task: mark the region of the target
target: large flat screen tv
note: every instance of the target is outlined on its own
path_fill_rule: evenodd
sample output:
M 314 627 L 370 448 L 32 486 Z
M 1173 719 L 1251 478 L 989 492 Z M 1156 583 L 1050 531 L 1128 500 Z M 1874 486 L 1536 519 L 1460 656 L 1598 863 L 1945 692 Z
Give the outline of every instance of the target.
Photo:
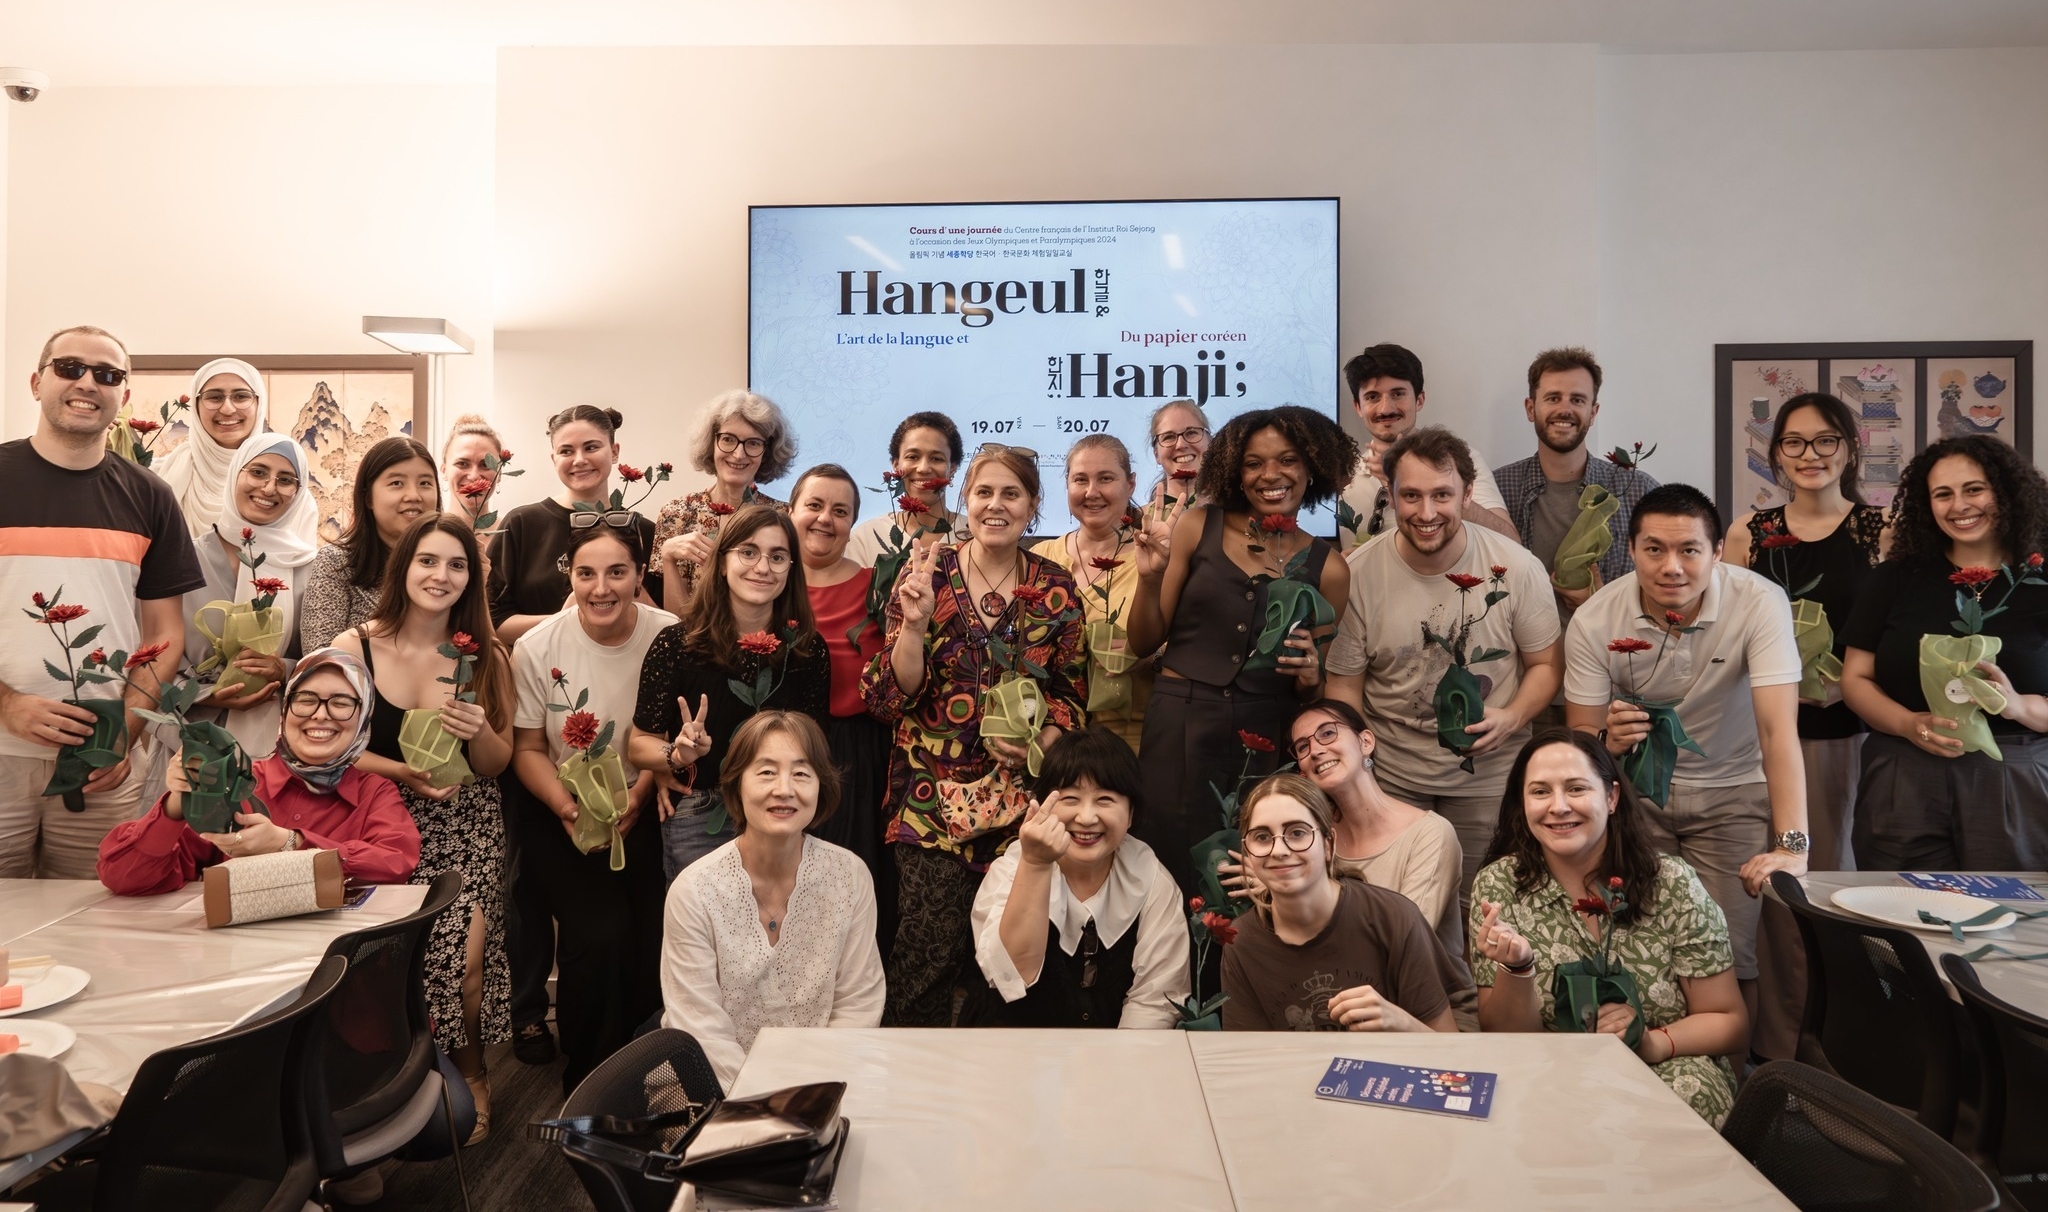
M 1060 534 L 1072 526 L 1063 485 L 1064 452 L 1083 434 L 1113 433 L 1131 449 L 1141 499 L 1159 475 L 1148 446 L 1150 415 L 1175 398 L 1198 400 L 1215 426 L 1248 409 L 1293 403 L 1336 414 L 1339 404 L 1337 199 L 1285 199 L 756 207 L 750 208 L 749 382 L 789 413 L 800 442 L 797 470 L 823 460 L 842 463 L 863 486 L 863 518 L 890 508 L 879 488 L 892 429 L 908 413 L 932 408 L 955 419 L 969 452 L 986 441 L 1035 449 L 1045 489 L 1038 535 Z M 1334 517 L 1328 505 L 1303 519 L 1317 533 L 1332 533 Z M 769 490 L 790 488 L 794 472 Z

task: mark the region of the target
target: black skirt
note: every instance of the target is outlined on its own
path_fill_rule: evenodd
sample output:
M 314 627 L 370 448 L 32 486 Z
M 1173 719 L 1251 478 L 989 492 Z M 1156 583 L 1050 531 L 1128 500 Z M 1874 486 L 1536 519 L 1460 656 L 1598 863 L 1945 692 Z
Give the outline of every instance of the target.
M 1202 893 L 1190 849 L 1219 830 L 1236 824 L 1224 821 L 1217 792 L 1248 792 L 1256 779 L 1271 773 L 1281 764 L 1291 725 L 1301 706 L 1294 695 L 1259 695 L 1180 678 L 1159 676 L 1147 714 L 1140 758 L 1145 796 L 1130 833 L 1148 844 L 1175 880 L 1184 898 Z M 1273 752 L 1247 752 L 1239 734 L 1240 730 L 1272 741 Z
M 878 941 L 885 963 L 893 944 L 897 920 L 896 867 L 884 844 L 885 819 L 881 808 L 886 791 L 891 730 L 868 715 L 828 718 L 823 729 L 842 782 L 839 806 L 832 818 L 811 830 L 816 837 L 852 851 L 868 869 L 874 882 L 878 912 Z

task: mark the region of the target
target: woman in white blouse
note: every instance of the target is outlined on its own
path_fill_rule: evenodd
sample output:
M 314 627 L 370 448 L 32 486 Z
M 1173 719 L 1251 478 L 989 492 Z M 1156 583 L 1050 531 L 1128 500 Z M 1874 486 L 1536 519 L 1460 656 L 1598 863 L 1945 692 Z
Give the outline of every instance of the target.
M 769 1026 L 878 1027 L 884 1002 L 884 976 L 875 940 L 876 906 L 871 876 L 857 856 L 807 833 L 838 807 L 839 777 L 820 727 L 805 714 L 766 710 L 749 718 L 734 734 L 721 771 L 720 788 L 737 836 L 683 870 L 668 889 L 662 962 L 663 1026 L 690 1032 L 703 1047 L 725 1089 L 730 1089 L 759 1030 Z
M 1171 1028 L 1178 1017 L 1175 1004 L 1188 998 L 1188 934 L 1175 881 L 1145 843 L 1128 835 L 1143 783 L 1138 760 L 1122 737 L 1100 725 L 1062 735 L 1047 752 L 1017 842 L 992 864 L 976 895 L 971 918 L 977 959 L 990 988 L 986 996 L 971 997 L 964 1020 L 981 1025 L 1021 1027 Z

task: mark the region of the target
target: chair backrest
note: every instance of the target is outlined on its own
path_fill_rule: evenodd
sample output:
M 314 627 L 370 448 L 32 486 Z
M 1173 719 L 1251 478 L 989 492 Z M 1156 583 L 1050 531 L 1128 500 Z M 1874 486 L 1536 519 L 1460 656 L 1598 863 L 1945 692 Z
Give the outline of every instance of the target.
M 1982 1098 L 1973 1152 L 1980 1164 L 1992 1169 L 2014 1197 L 2028 1209 L 2048 1209 L 2048 1019 L 2015 1007 L 1987 991 L 1971 963 L 1956 954 L 1942 956 L 1942 965 L 1977 1028 Z
M 405 1105 L 434 1066 L 433 1043 L 425 993 L 425 961 L 429 934 L 436 920 L 460 894 L 462 876 L 452 870 L 434 878 L 419 910 L 400 919 L 336 938 L 327 953 L 348 960 L 348 971 L 321 1020 L 309 1061 L 308 1092 L 313 1150 L 325 1174 L 343 1168 L 343 1139 L 387 1120 Z
M 1824 909 L 1809 901 L 1797 879 L 1780 871 L 1771 877 L 1774 890 L 1795 916 L 1807 951 L 1808 988 L 1799 1059 L 1827 1070 L 1891 1104 L 1915 1113 L 1921 1125 L 1947 1139 L 1953 1132 L 1957 1108 L 1960 1014 L 1919 938 L 1912 932 Z
M 152 1172 L 224 1174 L 276 1183 L 277 1192 L 249 1208 L 301 1207 L 316 1182 L 303 1112 L 302 1057 L 306 1044 L 306 1026 L 329 999 L 345 974 L 346 960 L 330 956 L 322 961 L 295 1002 L 274 1014 L 214 1036 L 154 1053 L 143 1062 L 112 1123 L 95 1188 L 95 1207 L 128 1209 L 148 1206 Z
M 705 1103 L 723 1096 L 716 1074 L 695 1038 L 682 1030 L 660 1029 L 635 1039 L 596 1068 L 577 1086 L 562 1107 L 561 1117 L 606 1116 L 632 1119 L 682 1109 L 684 1101 Z M 650 1179 L 638 1173 L 592 1161 L 565 1152 L 565 1157 L 599 1212 L 667 1212 L 673 1203 L 677 1185 Z M 644 1138 L 621 1141 L 640 1149 L 655 1150 L 667 1144 L 651 1133 Z
M 1723 1136 L 1795 1205 L 1806 1212 L 1881 1208 L 1890 1212 L 1992 1212 L 2000 1200 L 1989 1179 L 1957 1149 L 1889 1105 L 1813 1067 L 1789 1061 L 1773 1061 L 1756 1069 L 1745 1083 L 1723 1127 Z

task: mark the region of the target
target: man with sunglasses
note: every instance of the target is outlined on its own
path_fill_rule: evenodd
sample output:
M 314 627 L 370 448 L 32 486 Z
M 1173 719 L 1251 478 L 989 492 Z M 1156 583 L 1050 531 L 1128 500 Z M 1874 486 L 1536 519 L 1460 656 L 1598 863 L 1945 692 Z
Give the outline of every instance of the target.
M 127 400 L 128 355 L 119 341 L 101 329 L 82 326 L 59 331 L 45 343 L 29 382 L 40 411 L 34 435 L 0 445 L 0 627 L 0 877 L 94 878 L 99 843 L 115 824 L 138 816 L 141 779 L 131 779 L 127 750 L 143 732 L 135 708 L 149 706 L 157 686 L 174 679 L 183 644 L 182 595 L 205 583 L 180 508 L 165 481 L 108 451 L 106 432 Z M 96 771 L 80 791 L 45 797 L 60 747 L 91 740 L 96 716 L 66 699 L 120 697 L 120 682 L 74 685 L 52 671 L 75 669 L 91 651 L 131 652 L 161 644 L 157 660 L 128 671 L 128 677 L 151 694 L 129 689 L 122 759 Z M 45 624 L 41 617 L 57 607 L 84 608 L 71 622 Z M 78 648 L 63 648 L 66 631 Z

